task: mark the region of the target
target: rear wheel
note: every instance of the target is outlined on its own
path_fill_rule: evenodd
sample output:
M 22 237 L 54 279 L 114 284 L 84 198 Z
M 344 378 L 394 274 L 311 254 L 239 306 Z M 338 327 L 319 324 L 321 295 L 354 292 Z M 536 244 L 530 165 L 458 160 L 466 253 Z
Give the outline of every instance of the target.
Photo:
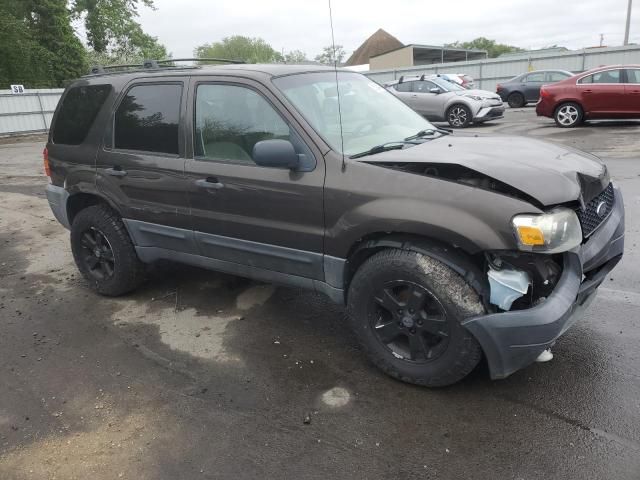
M 351 323 L 371 361 L 389 375 L 406 382 L 427 386 L 443 386 L 458 382 L 474 369 L 481 357 L 481 348 L 475 339 L 461 324 L 462 319 L 483 313 L 484 309 L 477 293 L 452 269 L 431 257 L 412 251 L 390 249 L 378 253 L 370 258 L 358 269 L 349 288 L 348 309 Z
M 524 97 L 521 93 L 517 92 L 513 92 L 515 93 L 512 93 L 508 96 L 507 101 L 508 105 L 512 108 L 521 108 L 525 106 L 526 105 L 526 101 Z
M 554 119 L 557 125 L 562 128 L 569 128 L 574 127 L 582 123 L 584 114 L 582 108 L 577 103 L 569 102 L 558 106 L 554 114 Z
M 71 228 L 71 245 L 74 258 L 78 268 L 93 289 L 98 293 L 109 296 L 117 296 L 134 290 L 142 282 L 144 274 L 144 266 L 138 258 L 125 226 L 116 212 L 104 205 L 94 205 L 79 212 L 74 219 Z
M 472 118 L 472 114 L 470 109 L 466 106 L 461 104 L 457 104 L 450 107 L 447 111 L 447 120 L 449 124 L 453 127 L 464 128 L 468 126 L 471 122 Z

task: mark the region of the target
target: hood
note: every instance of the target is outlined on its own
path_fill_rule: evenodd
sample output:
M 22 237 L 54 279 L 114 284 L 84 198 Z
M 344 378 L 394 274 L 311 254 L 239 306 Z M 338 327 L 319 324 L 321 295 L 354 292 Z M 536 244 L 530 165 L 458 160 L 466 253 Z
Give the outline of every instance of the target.
M 465 96 L 470 96 L 470 95 L 493 99 L 501 100 L 499 96 L 494 92 L 476 89 L 471 89 L 463 91 L 456 91 L 455 93 L 459 95 Z
M 401 150 L 393 150 L 362 158 L 362 161 L 372 164 L 385 163 L 402 163 L 431 164 L 459 165 L 494 179 L 522 192 L 536 200 L 543 206 L 548 206 L 577 201 L 584 204 L 601 192 L 609 184 L 609 176 L 606 167 L 599 158 L 578 150 L 524 137 L 492 136 L 482 136 L 467 134 L 456 134 L 427 141 L 419 145 Z

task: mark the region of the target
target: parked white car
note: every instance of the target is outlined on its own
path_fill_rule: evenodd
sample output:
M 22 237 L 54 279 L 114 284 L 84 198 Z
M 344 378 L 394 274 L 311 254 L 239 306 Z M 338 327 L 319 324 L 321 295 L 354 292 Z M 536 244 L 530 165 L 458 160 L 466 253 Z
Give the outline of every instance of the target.
M 495 93 L 487 91 L 474 89 L 469 90 L 462 87 L 437 75 L 428 76 L 424 75 L 419 77 L 402 77 L 398 80 L 384 85 L 387 89 L 420 114 L 431 121 L 446 121 L 453 127 L 465 128 L 472 123 L 480 123 L 503 117 L 505 109 L 501 98 Z

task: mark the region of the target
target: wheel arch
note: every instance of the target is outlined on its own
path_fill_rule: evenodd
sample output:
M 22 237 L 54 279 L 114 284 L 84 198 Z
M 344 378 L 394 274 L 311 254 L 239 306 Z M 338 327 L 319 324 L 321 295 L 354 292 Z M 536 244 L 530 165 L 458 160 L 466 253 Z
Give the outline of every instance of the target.
M 584 107 L 584 106 L 580 100 L 578 99 L 568 98 L 570 99 L 564 99 L 557 101 L 553 108 L 553 115 L 555 116 L 556 113 L 559 108 L 563 105 L 569 103 L 573 103 L 578 105 L 581 109 L 584 115 L 586 116 L 587 112 Z
M 73 221 L 79 212 L 88 207 L 96 205 L 105 205 L 120 214 L 120 213 L 114 205 L 102 196 L 94 192 L 78 191 L 79 192 L 72 193 L 67 200 L 66 208 L 69 224 L 73 224 Z
M 461 248 L 450 245 L 437 239 L 421 235 L 398 232 L 375 232 L 367 235 L 356 242 L 350 249 L 345 266 L 344 275 L 345 298 L 348 294 L 349 285 L 356 271 L 368 258 L 385 249 L 397 249 L 417 252 L 435 259 L 443 263 L 451 268 L 468 282 L 485 302 L 488 297 L 489 288 L 487 278 L 483 273 L 483 258 L 480 254 L 472 255 Z

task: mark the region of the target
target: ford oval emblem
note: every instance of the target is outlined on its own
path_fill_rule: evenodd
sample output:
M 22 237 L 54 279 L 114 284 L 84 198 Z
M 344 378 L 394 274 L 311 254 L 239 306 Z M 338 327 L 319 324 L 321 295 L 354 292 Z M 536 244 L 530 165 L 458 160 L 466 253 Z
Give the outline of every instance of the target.
M 597 213 L 598 217 L 602 218 L 606 215 L 607 211 L 607 206 L 605 202 L 603 201 L 601 201 L 597 206 L 596 211 L 596 215 Z

